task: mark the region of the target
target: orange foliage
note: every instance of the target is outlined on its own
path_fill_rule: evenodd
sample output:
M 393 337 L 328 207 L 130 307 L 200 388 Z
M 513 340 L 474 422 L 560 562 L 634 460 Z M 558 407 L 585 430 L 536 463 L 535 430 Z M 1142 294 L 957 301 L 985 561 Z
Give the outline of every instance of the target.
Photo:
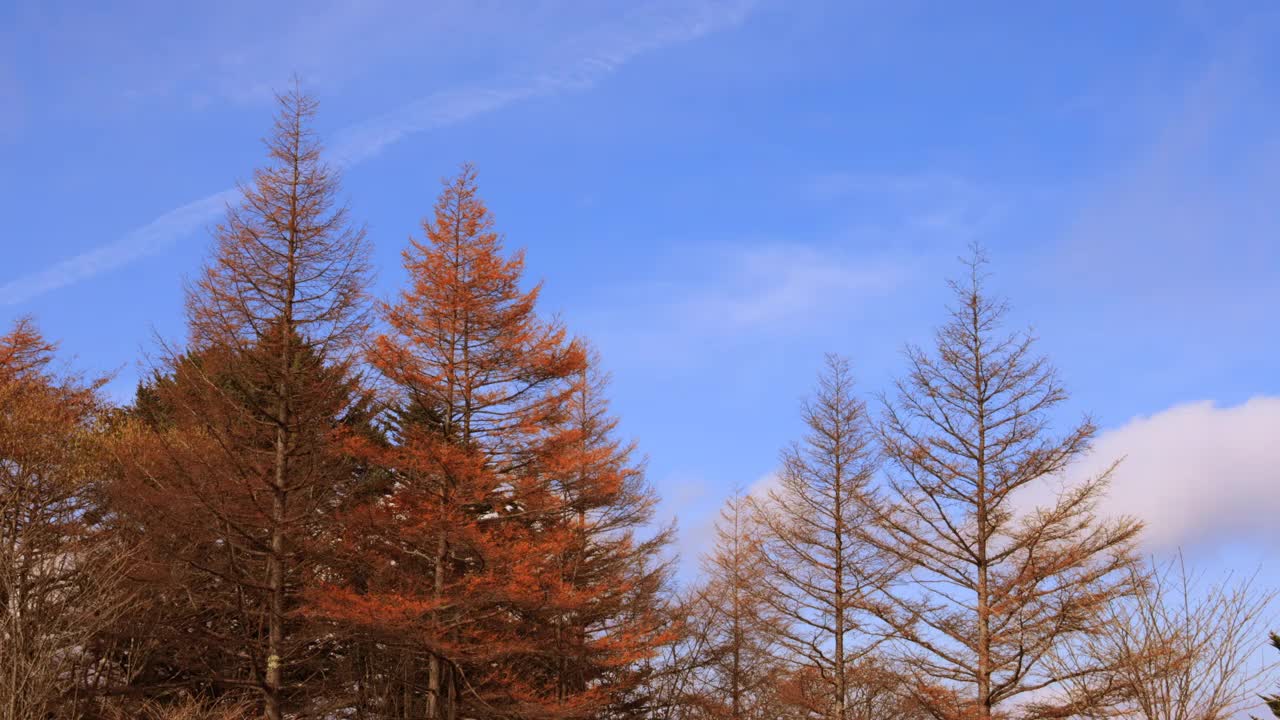
M 311 611 L 351 633 L 421 659 L 406 673 L 407 704 L 421 704 L 427 717 L 446 716 L 446 705 L 458 712 L 493 712 L 496 707 L 523 717 L 590 717 L 615 694 L 635 685 L 623 677 L 659 634 L 657 622 L 642 612 L 618 615 L 656 593 L 661 572 L 642 565 L 663 540 L 636 543 L 628 530 L 648 518 L 652 502 L 628 456 L 630 450 L 609 438 L 614 423 L 604 415 L 582 345 L 569 339 L 563 327 L 535 314 L 539 288 L 521 290 L 522 254 L 505 255 L 491 216 L 477 193 L 474 170 L 468 166 L 443 188 L 422 240 L 413 239 L 403 255 L 410 286 L 380 311 L 390 330 L 376 339 L 366 359 L 393 387 L 396 407 L 389 415 L 389 444 L 355 443 L 351 452 L 390 471 L 394 479 L 385 493 L 345 515 L 341 552 L 353 575 L 312 596 Z M 606 693 L 598 681 L 607 674 L 614 681 Z

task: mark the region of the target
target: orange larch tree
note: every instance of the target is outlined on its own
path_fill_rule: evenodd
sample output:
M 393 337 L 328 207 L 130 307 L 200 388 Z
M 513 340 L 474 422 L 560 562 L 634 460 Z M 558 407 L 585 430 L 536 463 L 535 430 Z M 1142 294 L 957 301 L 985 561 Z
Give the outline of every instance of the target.
M 124 578 L 131 559 L 128 549 L 107 534 L 98 517 L 96 497 L 103 464 L 96 431 L 105 407 L 97 392 L 101 381 L 90 382 L 59 372 L 53 361 L 53 344 L 46 342 L 29 319 L 20 319 L 9 332 L 0 335 L 0 720 L 21 720 L 39 717 L 82 717 L 105 670 L 95 665 L 93 650 L 131 600 Z
M 584 351 L 559 324 L 538 318 L 535 308 L 540 289 L 522 290 L 523 255 L 506 256 L 487 208 L 477 193 L 474 170 L 467 165 L 455 179 L 446 182 L 430 219 L 424 222 L 425 239 L 412 239 L 403 256 L 410 286 L 380 310 L 389 330 L 374 341 L 368 359 L 397 397 L 386 448 L 358 443 L 352 450 L 391 470 L 394 480 L 385 494 L 346 516 L 347 567 L 358 568 L 362 577 L 333 583 L 313 596 L 312 614 L 398 651 L 403 659 L 397 699 L 381 698 L 379 711 L 399 717 L 489 717 L 504 711 L 532 717 L 550 714 L 554 706 L 579 704 L 557 698 L 555 679 L 527 672 L 529 659 L 547 651 L 537 623 L 558 599 L 560 561 L 579 533 L 562 519 L 566 508 L 550 476 L 564 468 L 560 458 L 577 436 L 571 422 L 571 402 L 586 361 Z
M 561 443 L 550 445 L 540 464 L 553 493 L 539 523 L 542 533 L 552 530 L 559 535 L 558 581 L 549 596 L 553 601 L 532 619 L 535 630 L 547 639 L 539 645 L 550 650 L 535 657 L 524 672 L 553 681 L 558 705 L 553 717 L 603 717 L 607 711 L 624 717 L 649 701 L 640 690 L 656 648 L 674 638 L 662 605 L 671 569 L 662 554 L 674 530 L 666 528 L 645 536 L 642 529 L 652 520 L 657 499 L 634 458 L 635 446 L 617 438 L 618 419 L 610 414 L 606 393 L 609 379 L 600 366 L 599 354 L 588 350 L 587 364 L 577 376 L 569 403 L 568 432 Z
M 350 366 L 366 325 L 367 249 L 363 229 L 352 224 L 338 200 L 339 175 L 322 161 L 320 145 L 310 128 L 317 104 L 296 89 L 278 97 L 280 108 L 272 134 L 265 140 L 270 162 L 256 172 L 215 232 L 212 258 L 188 291 L 189 348 L 174 354 L 145 391 L 134 418 L 121 426 L 119 447 L 126 470 L 116 494 L 122 523 L 155 545 L 161 565 L 174 561 L 154 578 L 163 586 L 178 579 L 193 592 L 171 591 L 196 610 L 188 630 L 210 646 L 191 660 L 200 671 L 185 680 L 213 688 L 254 687 L 270 720 L 285 717 L 290 699 L 314 674 L 305 666 L 314 659 L 317 644 L 298 627 L 297 597 L 317 574 L 309 551 L 349 470 L 335 449 L 344 418 L 361 397 Z

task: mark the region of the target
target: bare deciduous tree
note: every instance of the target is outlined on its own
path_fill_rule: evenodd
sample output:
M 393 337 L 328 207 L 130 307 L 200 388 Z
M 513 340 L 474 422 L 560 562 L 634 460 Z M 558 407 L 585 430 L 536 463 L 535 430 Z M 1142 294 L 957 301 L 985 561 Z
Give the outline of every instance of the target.
M 1276 665 L 1257 655 L 1265 642 L 1269 608 L 1277 593 L 1257 588 L 1253 578 L 1206 583 L 1204 576 L 1188 570 L 1181 557 L 1166 563 L 1132 567 L 1137 594 L 1109 605 L 1096 632 L 1065 648 L 1054 659 L 1060 673 L 1073 678 L 1064 688 L 1062 707 L 1076 710 L 1071 716 L 1091 720 L 1118 718 L 1126 720 L 1227 720 L 1243 710 L 1263 704 L 1260 695 Z M 1094 665 L 1101 659 L 1110 669 L 1102 674 L 1080 672 L 1082 666 Z
M 897 383 L 896 397 L 884 399 L 885 417 L 879 434 L 892 470 L 871 540 L 910 568 L 902 584 L 881 587 L 881 617 L 891 625 L 912 671 L 932 688 L 920 697 L 940 719 L 993 718 L 993 708 L 1025 694 L 1051 687 L 1064 680 L 1046 660 L 1064 643 L 1091 630 L 1112 603 L 1133 590 L 1126 568 L 1140 524 L 1130 518 L 1104 522 L 1095 512 L 1108 483 L 1109 471 L 1061 489 L 1049 507 L 1020 512 L 1014 498 L 1020 489 L 1059 478 L 1066 467 L 1086 452 L 1097 429 L 1087 419 L 1059 437 L 1050 432 L 1049 418 L 1068 397 L 1047 359 L 1035 356 L 1033 336 L 1000 331 L 1007 305 L 985 293 L 982 252 L 975 248 L 965 283 L 952 283 L 958 301 L 948 322 L 937 331 L 934 352 L 908 347 L 909 374 Z
M 715 529 L 715 548 L 702 560 L 706 580 L 698 597 L 699 616 L 703 619 L 706 641 L 702 649 L 705 655 L 698 675 L 705 716 L 715 718 L 772 720 L 778 716 L 772 694 L 782 665 L 776 660 L 774 629 L 781 619 L 766 600 L 764 557 L 747 498 L 737 493 L 722 508 Z
M 874 520 L 865 496 L 878 464 L 873 431 L 864 403 L 856 397 L 848 360 L 829 354 L 815 397 L 803 405 L 803 418 L 808 430 L 803 442 L 784 451 L 778 487 L 769 493 L 767 500 L 753 502 L 764 541 L 762 567 L 769 587 L 764 596 L 779 619 L 776 636 L 787 660 L 812 669 L 818 681 L 827 687 L 825 716 L 838 720 L 851 719 L 850 704 L 857 685 L 853 668 L 869 656 L 880 642 L 869 630 L 868 598 L 874 588 L 887 585 L 897 571 L 897 559 L 861 539 L 862 528 Z

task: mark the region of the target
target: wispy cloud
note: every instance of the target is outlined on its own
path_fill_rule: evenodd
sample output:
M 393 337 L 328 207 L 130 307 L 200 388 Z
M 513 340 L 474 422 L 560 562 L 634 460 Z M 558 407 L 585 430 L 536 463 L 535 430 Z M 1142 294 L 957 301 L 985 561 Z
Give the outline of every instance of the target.
M 146 225 L 132 231 L 119 240 L 97 247 L 36 272 L 23 276 L 0 285 L 0 305 L 13 305 L 117 268 L 156 252 L 208 222 L 236 195 L 236 190 L 225 190 L 167 212 Z
M 687 370 L 742 343 L 775 343 L 780 339 L 795 340 L 823 333 L 834 315 L 847 315 L 902 287 L 910 277 L 909 267 L 900 256 L 863 253 L 842 244 L 744 242 L 736 245 L 693 245 L 653 264 L 661 273 L 599 301 L 574 321 L 599 341 L 607 354 L 650 371 Z
M 873 174 L 838 172 L 821 174 L 808 184 L 808 189 L 818 200 L 830 204 L 836 203 L 858 223 L 872 225 L 863 229 L 864 233 L 878 235 L 903 250 L 918 245 L 936 245 L 940 240 L 959 247 L 988 233 L 1005 219 L 1008 212 L 1006 190 L 967 177 L 938 171 L 923 171 L 903 174 Z
M 1268 47 L 1269 37 L 1251 25 L 1246 32 L 1231 32 L 1223 48 L 1184 80 L 1179 89 L 1139 114 L 1144 119 L 1134 129 L 1143 139 L 1112 173 L 1091 179 L 1076 217 L 1066 227 L 1054 255 L 1043 265 L 1072 286 L 1084 281 L 1104 290 L 1140 289 L 1145 295 L 1159 294 L 1161 302 L 1186 308 L 1202 304 L 1209 289 L 1222 299 L 1248 287 L 1241 277 L 1274 285 L 1274 237 L 1280 226 L 1271 190 L 1280 174 L 1275 170 L 1280 153 L 1280 134 L 1272 124 L 1258 122 L 1274 99 L 1266 62 L 1275 58 L 1260 56 L 1259 48 Z M 1222 252 L 1224 239 L 1229 239 L 1233 252 Z
M 493 84 L 432 93 L 395 111 L 338 132 L 332 149 L 340 162 L 350 165 L 366 160 L 412 134 L 451 125 L 528 99 L 591 88 L 627 62 L 644 53 L 696 38 L 740 22 L 754 5 L 754 0 L 710 0 L 692 3 L 658 2 L 637 6 L 620 17 L 599 25 L 564 45 L 560 60 L 553 58 L 537 71 L 514 76 Z M 228 189 L 174 209 L 119 239 L 0 285 L 0 305 L 13 305 L 117 268 L 159 251 L 215 218 L 237 191 Z
M 696 292 L 675 304 L 672 311 L 686 323 L 696 326 L 698 330 L 719 333 L 765 332 L 782 328 L 797 328 L 813 322 L 824 308 L 839 307 L 854 299 L 889 291 L 902 281 L 902 269 L 891 262 L 847 256 L 843 253 L 804 245 L 771 245 L 739 249 L 723 260 L 720 276 L 712 287 Z
M 636 56 L 671 45 L 692 40 L 717 30 L 741 22 L 754 4 L 754 0 L 720 0 L 713 2 L 687 3 L 652 3 L 638 6 L 618 18 L 566 43 L 560 54 L 572 55 L 567 60 L 550 62 L 538 71 L 515 75 L 491 86 L 445 91 L 430 95 L 392 112 L 341 132 L 335 144 L 335 155 L 352 164 L 372 156 L 407 135 L 444 126 L 527 99 L 589 89 Z

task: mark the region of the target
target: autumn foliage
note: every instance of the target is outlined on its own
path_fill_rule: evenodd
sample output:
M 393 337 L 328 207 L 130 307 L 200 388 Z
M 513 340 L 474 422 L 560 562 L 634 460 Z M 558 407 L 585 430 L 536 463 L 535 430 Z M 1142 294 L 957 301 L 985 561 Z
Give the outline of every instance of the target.
M 106 408 L 97 393 L 100 381 L 88 382 L 60 370 L 53 361 L 54 346 L 43 338 L 30 319 L 22 318 L 0 337 L 0 702 L 0 718 L 7 720 L 62 716 L 82 711 L 84 704 L 69 688 L 101 688 L 93 669 L 98 643 L 131 601 L 124 578 L 130 559 L 129 549 L 104 529 L 96 510 L 105 460 L 96 430 Z
M 354 637 L 394 649 L 398 665 L 386 682 L 397 687 L 394 708 L 380 708 L 410 717 L 445 717 L 500 711 L 523 717 L 595 717 L 628 683 L 628 668 L 645 657 L 659 630 L 649 612 L 662 583 L 656 559 L 662 540 L 637 541 L 634 531 L 650 518 L 652 502 L 629 458 L 630 449 L 615 439 L 599 393 L 603 389 L 581 343 L 570 340 L 562 327 L 535 314 L 538 289 L 521 290 L 522 257 L 505 255 L 490 214 L 477 193 L 474 170 L 465 166 L 460 175 L 446 183 L 420 240 L 414 238 L 403 254 L 410 288 L 379 309 L 389 331 L 374 339 L 367 361 L 388 384 L 392 404 L 381 442 L 356 439 L 346 448 L 351 455 L 390 472 L 384 489 L 343 514 L 336 554 L 349 576 L 313 592 L 310 612 Z
M 1029 334 L 1005 329 L 1006 305 L 989 292 L 983 253 L 975 247 L 933 345 L 905 351 L 906 373 L 877 404 L 861 395 L 851 360 L 829 354 L 812 397 L 801 405 L 802 436 L 784 449 L 768 486 L 738 493 L 724 506 L 697 577 L 676 584 L 671 525 L 662 523 L 638 448 L 621 436 L 602 355 L 539 305 L 542 286 L 525 277 L 524 253 L 507 247 L 469 164 L 443 182 L 429 214 L 402 252 L 403 287 L 382 302 L 370 297 L 370 242 L 341 197 L 341 178 L 312 129 L 317 103 L 297 89 L 284 93 L 259 167 L 213 231 L 210 256 L 186 289 L 187 337 L 165 343 L 130 403 L 116 408 L 99 396 L 100 385 L 57 366 L 52 345 L 24 317 L 0 336 L 0 719 L 337 720 L 987 720 L 1010 718 L 1216 718 L 1249 705 L 1270 679 L 1244 662 L 1259 644 L 1269 593 L 1220 584 L 1199 595 L 1135 558 L 1141 523 L 1104 512 L 1108 473 L 1067 481 L 1098 431 L 1088 418 L 1055 430 L 1067 392 Z M 1060 491 L 1036 507 L 1023 491 L 1050 482 Z M 679 403 L 672 413 L 698 413 L 697 403 Z

